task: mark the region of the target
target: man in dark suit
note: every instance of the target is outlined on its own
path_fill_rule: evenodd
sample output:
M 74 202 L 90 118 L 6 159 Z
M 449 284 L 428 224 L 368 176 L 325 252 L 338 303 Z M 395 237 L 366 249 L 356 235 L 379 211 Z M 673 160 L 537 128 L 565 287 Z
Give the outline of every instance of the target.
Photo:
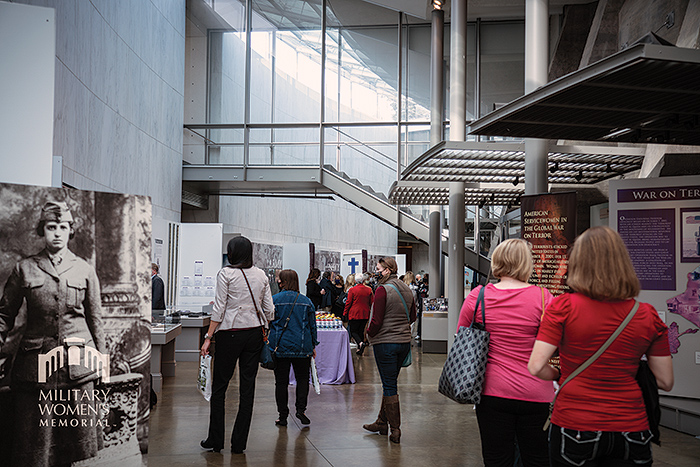
M 159 266 L 155 263 L 152 263 L 152 310 L 164 310 L 166 307 L 164 297 L 164 283 L 162 279 L 158 274 L 159 270 Z

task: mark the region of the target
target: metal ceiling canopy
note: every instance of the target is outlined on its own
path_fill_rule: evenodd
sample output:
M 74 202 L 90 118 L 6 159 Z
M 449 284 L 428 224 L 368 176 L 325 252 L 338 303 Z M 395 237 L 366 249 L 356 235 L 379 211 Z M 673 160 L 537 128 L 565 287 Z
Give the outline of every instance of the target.
M 390 203 L 397 205 L 449 205 L 449 188 L 447 183 L 423 182 L 394 182 L 390 190 Z M 524 194 L 524 188 L 509 187 L 488 187 L 484 188 L 476 187 L 466 187 L 465 192 L 465 205 L 476 206 L 494 205 L 501 206 L 518 205 L 520 196 Z
M 590 141 L 700 145 L 700 50 L 652 44 L 638 44 L 549 83 L 517 99 L 472 123 L 470 127 L 470 135 L 483 135 Z
M 508 183 L 514 186 L 524 183 L 525 153 L 525 142 L 464 142 L 444 141 L 439 143 L 418 158 L 403 171 L 400 181 L 411 182 L 445 182 L 456 181 L 470 183 Z M 549 150 L 549 183 L 566 184 L 592 184 L 640 169 L 644 158 L 645 150 L 637 147 L 627 148 L 612 146 L 568 146 L 552 144 Z

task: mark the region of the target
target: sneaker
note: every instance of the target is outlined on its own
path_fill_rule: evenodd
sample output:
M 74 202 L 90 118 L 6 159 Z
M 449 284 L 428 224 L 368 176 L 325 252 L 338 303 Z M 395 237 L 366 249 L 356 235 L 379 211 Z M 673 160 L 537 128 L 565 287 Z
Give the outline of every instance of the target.
M 310 420 L 304 413 L 298 412 L 296 413 L 296 417 L 300 420 L 303 425 L 308 425 L 310 424 Z

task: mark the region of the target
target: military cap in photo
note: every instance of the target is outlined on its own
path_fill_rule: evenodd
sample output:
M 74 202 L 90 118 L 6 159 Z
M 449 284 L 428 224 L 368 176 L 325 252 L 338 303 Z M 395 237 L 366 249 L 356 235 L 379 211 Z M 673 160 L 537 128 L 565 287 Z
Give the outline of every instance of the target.
M 64 202 L 49 201 L 44 206 L 42 210 L 40 221 L 44 221 L 49 222 L 49 221 L 61 223 L 62 222 L 66 222 L 73 223 L 73 217 L 66 203 Z

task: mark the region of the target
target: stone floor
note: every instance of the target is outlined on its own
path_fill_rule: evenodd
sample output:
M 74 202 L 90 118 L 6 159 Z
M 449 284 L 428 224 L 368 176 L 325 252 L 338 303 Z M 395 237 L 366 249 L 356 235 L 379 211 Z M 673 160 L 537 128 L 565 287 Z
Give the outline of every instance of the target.
M 413 366 L 401 371 L 399 389 L 402 412 L 402 436 L 400 445 L 389 443 L 388 437 L 366 432 L 360 426 L 375 420 L 381 397 L 380 383 L 370 347 L 363 357 L 354 356 L 357 384 L 335 386 L 323 385 L 319 396 L 311 389 L 307 414 L 311 421 L 310 427 L 302 427 L 296 418 L 290 417 L 288 426 L 284 428 L 275 426 L 274 378 L 271 371 L 261 369 L 258 374 L 254 412 L 248 446 L 244 454 L 231 454 L 229 445 L 220 453 L 206 452 L 199 447 L 199 441 L 207 436 L 209 406 L 196 389 L 196 363 L 178 362 L 176 377 L 165 379 L 158 403 L 151 413 L 148 462 L 149 467 L 173 467 L 189 465 L 216 466 L 334 466 L 338 467 L 449 466 L 482 466 L 477 424 L 472 406 L 456 404 L 438 393 L 436 386 L 445 355 L 423 354 L 414 346 Z M 692 436 L 662 428 L 662 447 L 654 446 L 654 466 L 700 467 L 700 441 Z M 237 406 L 237 376 L 233 377 L 227 400 L 227 440 L 230 435 Z

